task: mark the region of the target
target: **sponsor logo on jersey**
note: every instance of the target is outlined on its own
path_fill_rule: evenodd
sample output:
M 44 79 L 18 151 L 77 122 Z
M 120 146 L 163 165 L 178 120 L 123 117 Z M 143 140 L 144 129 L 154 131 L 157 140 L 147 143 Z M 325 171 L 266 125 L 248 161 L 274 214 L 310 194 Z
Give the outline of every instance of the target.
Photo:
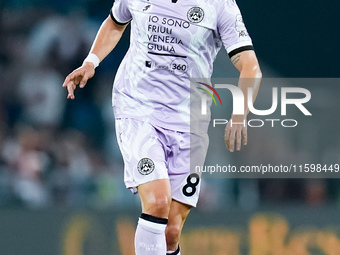
M 187 13 L 187 17 L 190 22 L 194 23 L 198 23 L 202 21 L 204 17 L 204 12 L 202 8 L 198 7 L 192 7 Z
M 236 17 L 235 28 L 238 33 L 239 33 L 239 37 L 247 37 L 248 35 L 248 33 L 245 26 L 242 16 L 239 14 L 237 14 Z
M 152 5 L 146 5 L 142 11 L 144 11 L 144 12 L 148 10 L 151 6 Z
M 140 174 L 145 175 L 147 175 L 153 172 L 155 167 L 154 163 L 151 159 L 147 158 L 142 158 L 138 163 L 137 168 Z

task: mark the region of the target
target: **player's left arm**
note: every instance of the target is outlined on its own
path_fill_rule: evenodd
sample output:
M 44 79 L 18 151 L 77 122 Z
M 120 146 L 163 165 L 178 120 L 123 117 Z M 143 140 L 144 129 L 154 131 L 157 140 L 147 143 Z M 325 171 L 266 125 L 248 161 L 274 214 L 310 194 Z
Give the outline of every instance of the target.
M 236 144 L 236 150 L 240 151 L 242 142 L 243 139 L 243 145 L 247 145 L 247 114 L 249 113 L 248 102 L 248 88 L 253 88 L 253 102 L 255 101 L 259 88 L 262 76 L 260 68 L 255 52 L 252 50 L 246 50 L 248 51 L 243 51 L 232 56 L 231 60 L 235 67 L 239 70 L 240 74 L 238 86 L 242 91 L 244 96 L 244 107 L 245 111 L 244 115 L 238 115 L 232 114 L 231 121 L 229 121 L 226 127 L 225 132 L 225 143 L 227 148 L 232 152 L 235 150 L 235 142 Z

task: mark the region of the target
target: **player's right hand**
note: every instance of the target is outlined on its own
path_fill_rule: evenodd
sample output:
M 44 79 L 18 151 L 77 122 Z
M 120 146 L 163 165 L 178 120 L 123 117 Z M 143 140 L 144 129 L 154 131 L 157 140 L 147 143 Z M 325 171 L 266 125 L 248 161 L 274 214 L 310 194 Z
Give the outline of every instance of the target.
M 235 152 L 235 143 L 236 145 L 236 150 L 239 151 L 241 150 L 242 140 L 244 145 L 248 144 L 247 143 L 247 125 L 246 116 L 240 115 L 233 115 L 231 119 L 228 123 L 225 130 L 225 134 L 224 138 L 227 149 L 231 152 Z M 232 123 L 236 123 L 237 124 L 232 124 Z
M 75 99 L 74 92 L 75 88 L 76 90 L 76 88 L 78 84 L 80 88 L 84 88 L 88 80 L 94 76 L 95 72 L 95 68 L 93 63 L 89 62 L 85 62 L 82 66 L 73 71 L 72 73 L 67 76 L 62 86 L 67 88 L 68 93 L 67 98 L 70 99 Z

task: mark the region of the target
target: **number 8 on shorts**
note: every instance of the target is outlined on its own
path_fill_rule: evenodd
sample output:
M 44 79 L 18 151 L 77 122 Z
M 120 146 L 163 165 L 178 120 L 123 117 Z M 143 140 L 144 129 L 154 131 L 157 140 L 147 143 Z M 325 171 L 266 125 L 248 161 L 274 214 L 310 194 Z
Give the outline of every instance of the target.
M 198 174 L 194 173 L 193 173 L 189 175 L 187 179 L 187 184 L 185 185 L 184 186 L 182 190 L 184 195 L 188 197 L 189 197 L 193 196 L 196 192 L 196 188 L 200 181 L 200 178 Z

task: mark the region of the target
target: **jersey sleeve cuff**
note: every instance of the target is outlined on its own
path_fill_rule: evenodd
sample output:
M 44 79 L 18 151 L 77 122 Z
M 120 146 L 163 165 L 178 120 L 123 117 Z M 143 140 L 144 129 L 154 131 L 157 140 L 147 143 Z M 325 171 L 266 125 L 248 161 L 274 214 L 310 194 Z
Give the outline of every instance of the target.
M 245 46 L 238 48 L 234 50 L 229 53 L 228 52 L 229 58 L 231 58 L 235 55 L 244 51 L 253 50 L 254 50 L 254 47 L 251 45 L 247 46 Z
M 131 19 L 127 21 L 123 21 L 116 18 L 113 13 L 112 8 L 110 11 L 110 16 L 113 21 L 117 24 L 122 26 L 128 24 L 131 20 Z
M 250 50 L 254 50 L 253 46 L 251 41 L 245 41 L 243 42 L 242 42 L 235 44 L 231 46 L 226 49 L 228 54 L 230 58 L 239 53 L 245 51 Z

